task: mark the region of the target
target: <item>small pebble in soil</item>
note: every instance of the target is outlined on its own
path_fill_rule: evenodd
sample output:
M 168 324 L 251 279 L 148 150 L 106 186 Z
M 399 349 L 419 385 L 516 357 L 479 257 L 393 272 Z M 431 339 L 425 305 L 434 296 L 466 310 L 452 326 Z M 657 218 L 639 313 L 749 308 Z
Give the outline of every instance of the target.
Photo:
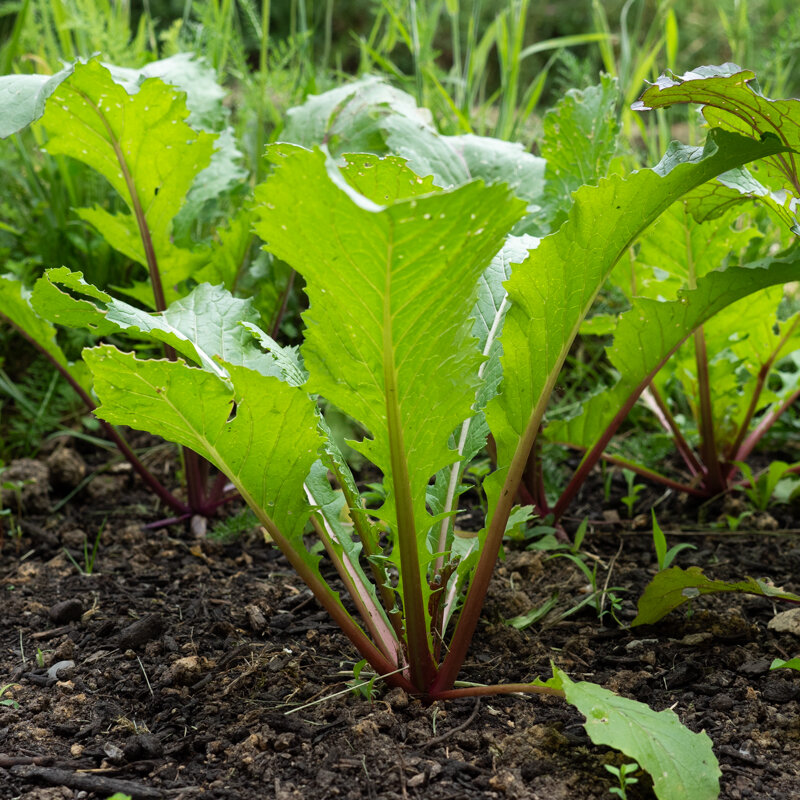
M 120 634 L 118 642 L 119 647 L 124 650 L 139 647 L 159 636 L 164 628 L 164 621 L 160 614 L 151 614 L 133 623 L 124 629 Z
M 57 624 L 64 624 L 70 622 L 79 620 L 83 613 L 83 606 L 81 601 L 77 597 L 55 603 L 49 610 L 48 615 L 51 621 Z

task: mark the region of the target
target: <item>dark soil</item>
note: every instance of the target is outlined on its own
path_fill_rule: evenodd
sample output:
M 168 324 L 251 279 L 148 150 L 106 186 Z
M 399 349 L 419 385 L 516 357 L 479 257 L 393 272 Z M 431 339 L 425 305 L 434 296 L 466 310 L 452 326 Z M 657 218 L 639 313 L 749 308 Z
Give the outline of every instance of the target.
M 125 469 L 97 476 L 55 514 L 47 509 L 80 479 L 80 457 L 68 449 L 36 467 L 39 483 L 26 484 L 20 536 L 5 535 L 0 552 L 0 686 L 13 685 L 1 698 L 16 704 L 0 707 L 0 799 L 105 798 L 119 790 L 136 798 L 298 799 L 303 798 L 429 798 L 433 800 L 492 798 L 608 798 L 613 781 L 603 765 L 625 763 L 621 754 L 590 744 L 578 713 L 555 698 L 504 696 L 425 706 L 396 690 L 378 689 L 372 701 L 346 691 L 357 655 L 278 554 L 254 532 L 227 546 L 178 526 L 154 532 L 143 527 L 160 516 Z M 777 608 L 764 598 L 728 595 L 700 599 L 688 617 L 683 608 L 651 628 L 629 630 L 587 608 L 559 621 L 585 595 L 585 579 L 569 560 L 516 549 L 500 564 L 462 678 L 487 684 L 549 677 L 551 660 L 575 679 L 590 680 L 659 709 L 672 707 L 689 728 L 709 733 L 722 767 L 722 798 L 800 798 L 800 673 L 768 671 L 772 659 L 798 656 L 800 639 L 767 628 Z M 777 523 L 783 532 L 685 536 L 699 548 L 678 556 L 680 566 L 699 565 L 714 579 L 766 578 L 789 591 L 800 592 L 800 538 L 790 509 Z M 650 535 L 620 523 L 594 528 L 582 548 L 598 564 L 599 583 L 626 588 L 617 616 L 624 625 L 635 616 L 635 601 L 656 570 Z M 502 622 L 544 602 L 557 590 L 560 603 L 544 622 L 520 632 Z M 94 573 L 83 576 L 66 556 L 64 547 L 83 565 L 83 541 L 104 526 Z M 631 800 L 654 797 L 646 774 L 627 792 Z

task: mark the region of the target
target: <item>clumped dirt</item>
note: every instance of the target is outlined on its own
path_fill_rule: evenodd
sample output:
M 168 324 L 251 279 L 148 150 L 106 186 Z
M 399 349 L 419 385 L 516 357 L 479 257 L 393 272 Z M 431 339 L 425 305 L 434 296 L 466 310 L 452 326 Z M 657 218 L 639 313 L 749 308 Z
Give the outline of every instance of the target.
M 603 765 L 625 763 L 622 754 L 590 744 L 579 714 L 555 698 L 505 696 L 424 705 L 400 692 L 379 687 L 372 701 L 346 690 L 358 656 L 279 555 L 254 532 L 229 545 L 194 536 L 186 527 L 145 530 L 160 514 L 127 471 L 108 471 L 86 484 L 80 457 L 72 451 L 14 467 L 27 473 L 20 536 L 5 535 L 0 552 L 0 687 L 11 684 L 0 707 L 0 797 L 33 800 L 108 797 L 118 790 L 135 798 L 249 800 L 306 798 L 471 800 L 497 798 L 560 800 L 609 797 L 613 780 Z M 588 609 L 558 620 L 585 595 L 585 579 L 569 560 L 511 547 L 499 567 L 462 678 L 487 684 L 549 677 L 551 660 L 575 679 L 592 681 L 658 709 L 673 707 L 686 726 L 709 733 L 722 767 L 722 797 L 791 800 L 800 796 L 800 673 L 768 670 L 772 659 L 798 656 L 800 636 L 767 628 L 778 607 L 764 598 L 728 595 L 698 600 L 688 616 L 683 608 L 649 629 L 623 627 L 635 616 L 635 601 L 656 570 L 650 535 L 619 522 L 590 531 L 583 546 L 603 585 L 624 587 L 616 620 Z M 700 534 L 684 537 L 699 548 L 679 555 L 680 566 L 699 565 L 715 579 L 766 578 L 789 591 L 800 592 L 800 528 L 789 508 L 778 522 L 778 533 Z M 559 604 L 544 621 L 520 632 L 502 621 L 545 602 L 556 591 Z M 83 546 L 103 527 L 94 575 L 81 574 L 65 553 L 84 563 Z M 646 774 L 627 793 L 632 800 L 655 797 Z M 52 504 L 76 487 L 82 487 L 72 502 L 51 513 Z

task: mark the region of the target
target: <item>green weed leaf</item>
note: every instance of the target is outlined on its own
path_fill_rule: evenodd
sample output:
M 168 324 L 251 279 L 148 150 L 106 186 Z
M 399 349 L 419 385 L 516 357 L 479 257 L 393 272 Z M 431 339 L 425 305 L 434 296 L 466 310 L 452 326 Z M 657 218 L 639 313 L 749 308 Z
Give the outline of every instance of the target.
M 593 743 L 613 747 L 637 761 L 640 766 L 652 776 L 655 795 L 661 800 L 715 800 L 719 795 L 719 780 L 721 772 L 712 748 L 712 741 L 705 732 L 694 733 L 685 727 L 672 710 L 654 711 L 643 703 L 619 696 L 595 684 L 587 682 L 574 682 L 562 671 L 554 667 L 554 677 L 544 684 L 563 691 L 567 702 L 576 707 L 586 719 L 584 726 Z
M 752 594 L 795 602 L 800 602 L 800 596 L 781 591 L 760 580 L 749 578 L 735 582 L 708 579 L 699 567 L 690 567 L 685 570 L 679 567 L 672 567 L 655 575 L 646 588 L 638 604 L 638 613 L 631 626 L 655 623 L 671 611 L 698 596 L 702 595 L 728 592 Z

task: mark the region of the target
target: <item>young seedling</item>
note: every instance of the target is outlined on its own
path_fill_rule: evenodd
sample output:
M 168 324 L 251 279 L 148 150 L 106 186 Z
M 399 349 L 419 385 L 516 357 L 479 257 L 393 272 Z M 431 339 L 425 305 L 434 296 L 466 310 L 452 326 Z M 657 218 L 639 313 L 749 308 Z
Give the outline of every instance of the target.
M 678 543 L 667 550 L 667 542 L 666 537 L 659 525 L 657 521 L 654 508 L 651 512 L 652 516 L 653 530 L 653 539 L 659 571 L 663 571 L 670 567 L 674 559 L 682 550 L 689 549 L 697 549 L 694 545 L 687 543 Z
M 626 483 L 627 490 L 627 494 L 621 498 L 621 502 L 626 506 L 629 520 L 633 517 L 634 508 L 639 495 L 645 488 L 643 484 L 636 484 L 636 473 L 631 470 L 623 469 L 622 473 Z
M 800 465 L 790 465 L 782 461 L 773 461 L 756 479 L 749 465 L 743 462 L 736 462 L 736 466 L 740 469 L 745 480 L 740 487 L 755 508 L 760 511 L 765 511 L 769 505 L 781 480 L 792 474 L 796 474 Z
M 92 576 L 102 534 L 105 527 L 105 518 L 97 530 L 91 552 L 89 550 L 89 546 L 88 537 L 84 537 L 83 552 L 83 565 L 80 565 L 68 550 L 64 547 L 64 552 L 73 565 L 75 566 L 79 573 L 85 576 Z
M 624 764 L 619 767 L 607 764 L 604 768 L 619 780 L 619 786 L 610 788 L 609 792 L 617 796 L 622 800 L 627 800 L 627 788 L 632 785 L 638 783 L 638 779 L 631 776 L 640 768 L 638 764 L 634 762 L 628 764 Z
M 18 686 L 17 684 L 10 683 L 0 687 L 0 706 L 10 707 L 15 709 L 19 709 L 19 703 L 12 698 L 7 698 L 3 699 L 3 695 L 10 690 Z

